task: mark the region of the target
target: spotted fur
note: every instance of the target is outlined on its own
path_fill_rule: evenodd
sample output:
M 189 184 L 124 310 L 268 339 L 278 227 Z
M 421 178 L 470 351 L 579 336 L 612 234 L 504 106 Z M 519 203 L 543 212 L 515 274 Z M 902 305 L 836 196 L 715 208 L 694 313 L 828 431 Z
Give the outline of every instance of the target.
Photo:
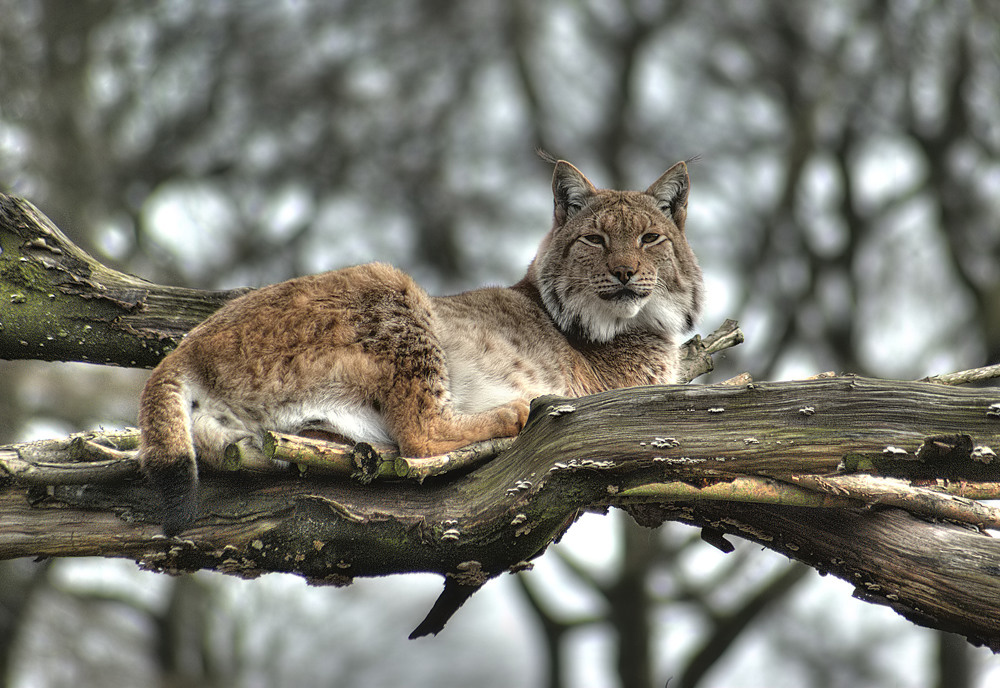
M 677 364 L 676 338 L 691 327 L 701 308 L 702 276 L 684 234 L 688 184 L 686 165 L 679 162 L 644 192 L 597 190 L 574 166 L 560 160 L 553 175 L 554 221 L 524 279 L 512 287 L 479 289 L 447 297 L 431 297 L 407 275 L 387 265 L 375 263 L 294 279 L 251 292 L 229 303 L 193 330 L 153 372 L 140 397 L 141 465 L 164 499 L 164 531 L 171 536 L 185 530 L 197 518 L 197 463 L 220 465 L 228 444 L 239 444 L 250 460 L 267 464 L 259 444 L 262 429 L 290 432 L 324 431 L 356 441 L 395 442 L 406 456 L 434 455 L 487 438 L 516 435 L 526 420 L 530 398 L 548 393 L 578 397 L 612 388 L 674 382 Z

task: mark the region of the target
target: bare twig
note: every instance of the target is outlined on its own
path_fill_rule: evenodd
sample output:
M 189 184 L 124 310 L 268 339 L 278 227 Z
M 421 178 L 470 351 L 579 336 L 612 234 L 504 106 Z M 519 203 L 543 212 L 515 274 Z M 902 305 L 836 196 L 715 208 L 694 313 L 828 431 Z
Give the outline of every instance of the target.
M 735 346 L 743 342 L 744 338 L 736 320 L 728 319 L 712 333 L 703 338 L 697 335 L 681 346 L 680 371 L 678 377 L 678 382 L 685 383 L 713 370 L 712 355 L 727 348 Z
M 991 379 L 1000 378 L 1000 364 L 976 368 L 958 372 L 930 376 L 923 378 L 923 381 L 952 385 L 959 385 Z
M 706 353 L 711 355 L 740 344 L 744 341 L 744 336 L 736 320 L 728 319 L 719 328 L 711 334 L 703 338 L 702 342 L 705 348 Z
M 28 442 L 0 448 L 0 475 L 17 484 L 30 485 L 58 485 L 113 482 L 138 474 L 138 466 L 134 450 L 138 442 L 138 430 L 78 433 L 65 438 Z
M 936 487 L 915 486 L 904 480 L 860 474 L 830 476 L 802 475 L 790 477 L 791 482 L 819 493 L 833 495 L 863 503 L 870 506 L 891 506 L 903 509 L 913 514 L 965 523 L 979 527 L 1000 528 L 1000 509 L 996 509 L 969 498 L 941 491 Z
M 305 469 L 316 469 L 320 472 L 353 477 L 365 482 L 378 478 L 414 479 L 421 483 L 425 478 L 462 468 L 468 468 L 495 457 L 511 446 L 515 438 L 498 438 L 477 443 L 440 455 L 428 457 L 402 457 L 394 446 L 365 443 L 351 444 L 302 437 L 274 432 L 267 432 L 264 440 L 265 454 L 271 459 L 293 463 Z

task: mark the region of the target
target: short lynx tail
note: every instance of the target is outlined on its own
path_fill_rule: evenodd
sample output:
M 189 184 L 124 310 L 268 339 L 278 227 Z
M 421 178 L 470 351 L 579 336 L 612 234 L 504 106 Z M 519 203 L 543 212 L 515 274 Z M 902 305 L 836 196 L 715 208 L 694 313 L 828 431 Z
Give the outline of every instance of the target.
M 155 370 L 144 388 L 140 399 L 139 422 L 141 433 L 139 460 L 144 473 L 162 498 L 162 520 L 164 534 L 169 537 L 179 534 L 193 523 L 197 515 L 197 468 L 191 430 L 188 396 L 183 382 L 177 380 L 169 369 L 160 367 Z
M 178 535 L 192 525 L 197 515 L 197 479 L 193 466 L 176 466 L 168 469 L 154 468 L 147 468 L 146 473 L 150 481 L 161 495 L 163 503 L 161 515 L 164 535 L 171 537 Z

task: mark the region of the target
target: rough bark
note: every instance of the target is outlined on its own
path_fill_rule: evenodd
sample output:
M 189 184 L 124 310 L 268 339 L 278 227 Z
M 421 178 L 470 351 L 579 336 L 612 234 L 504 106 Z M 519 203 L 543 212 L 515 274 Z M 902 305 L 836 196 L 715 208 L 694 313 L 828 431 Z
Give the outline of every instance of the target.
M 727 533 L 744 537 L 854 583 L 861 598 L 889 606 L 918 623 L 963 634 L 974 642 L 1000 649 L 1000 545 L 982 529 L 1000 525 L 997 511 L 968 497 L 996 497 L 999 467 L 993 448 L 1000 447 L 1000 392 L 995 389 L 960 389 L 930 382 L 892 382 L 845 376 L 794 382 L 635 388 L 578 399 L 536 399 L 528 426 L 512 444 L 497 443 L 494 452 L 462 453 L 466 465 L 442 474 L 408 464 L 401 481 L 398 459 L 369 447 L 330 450 L 370 468 L 359 481 L 344 474 L 342 457 L 324 471 L 324 457 L 306 451 L 289 470 L 261 475 L 240 471 L 203 474 L 199 520 L 183 539 L 158 536 L 156 497 L 135 472 L 135 430 L 0 448 L 0 557 L 89 555 L 129 557 L 147 568 L 175 572 L 207 568 L 247 577 L 273 571 L 293 572 L 319 584 L 348 584 L 354 577 L 427 570 L 447 576 L 445 592 L 417 633 L 437 632 L 460 603 L 494 575 L 525 568 L 583 512 L 622 506 L 645 526 L 675 520 L 703 527 L 707 539 L 724 548 Z M 210 312 L 227 297 L 161 287 L 105 269 L 77 250 L 28 203 L 0 197 L 1 288 L 11 290 L 0 302 L 0 357 L 75 358 L 99 346 L 102 359 L 125 365 L 149 365 L 162 353 L 163 345 Z M 693 374 L 710 366 L 709 353 L 739 340 L 734 323 L 705 341 L 694 340 L 685 351 Z M 79 331 L 60 346 L 37 347 L 79 310 L 85 324 L 102 333 L 99 341 Z M 18 308 L 26 304 L 48 317 L 45 328 L 25 329 Z
M 0 358 L 91 362 L 131 367 L 152 367 L 172 348 L 186 332 L 221 306 L 227 300 L 247 290 L 212 292 L 158 285 L 106 267 L 71 242 L 50 220 L 28 201 L 0 193 Z

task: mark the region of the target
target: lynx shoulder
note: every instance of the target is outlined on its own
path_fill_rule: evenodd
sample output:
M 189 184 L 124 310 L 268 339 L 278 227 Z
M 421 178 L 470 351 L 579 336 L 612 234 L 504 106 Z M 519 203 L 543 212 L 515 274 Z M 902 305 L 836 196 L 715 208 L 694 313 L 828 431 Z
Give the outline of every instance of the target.
M 643 192 L 598 190 L 573 165 L 559 160 L 553 174 L 554 220 L 524 278 L 512 287 L 480 289 L 444 297 L 431 297 L 407 275 L 377 262 L 295 279 L 253 291 L 229 303 L 193 330 L 153 372 L 140 399 L 140 463 L 164 500 L 164 531 L 171 536 L 190 526 L 197 514 L 197 463 L 219 465 L 229 444 L 240 444 L 245 454 L 267 463 L 259 447 L 262 430 L 298 433 L 315 429 L 354 441 L 395 442 L 405 456 L 433 455 L 489 438 L 515 435 L 526 421 L 530 399 L 546 393 L 579 396 L 614 388 L 674 382 L 677 364 L 676 338 L 692 327 L 702 308 L 702 275 L 684 234 L 689 183 L 685 163 L 675 165 Z

